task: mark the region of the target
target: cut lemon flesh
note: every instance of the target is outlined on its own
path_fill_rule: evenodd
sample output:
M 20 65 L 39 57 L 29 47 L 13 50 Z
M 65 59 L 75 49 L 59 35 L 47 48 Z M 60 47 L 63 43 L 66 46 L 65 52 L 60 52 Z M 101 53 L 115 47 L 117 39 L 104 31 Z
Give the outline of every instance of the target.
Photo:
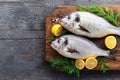
M 75 62 L 75 64 L 76 68 L 80 69 L 80 70 L 84 68 L 84 60 L 81 59 L 77 59 Z
M 108 49 L 112 49 L 116 47 L 117 43 L 117 41 L 115 37 L 113 36 L 107 36 L 105 39 L 105 45 Z
M 54 24 L 52 27 L 51 31 L 53 35 L 58 36 L 60 36 L 61 31 L 63 30 L 62 26 L 59 24 Z
M 96 58 L 92 57 L 90 57 L 86 59 L 85 63 L 85 67 L 88 69 L 94 69 L 97 65 L 98 62 Z

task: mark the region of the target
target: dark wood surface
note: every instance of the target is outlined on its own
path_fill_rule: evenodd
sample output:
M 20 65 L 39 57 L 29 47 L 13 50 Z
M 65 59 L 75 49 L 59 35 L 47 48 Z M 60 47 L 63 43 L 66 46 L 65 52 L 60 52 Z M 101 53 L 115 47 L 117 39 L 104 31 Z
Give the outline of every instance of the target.
M 94 71 L 88 72 L 81 72 L 81 76 L 82 77 L 78 78 L 75 76 L 70 76 L 65 73 L 63 73 L 53 70 L 55 69 L 50 68 L 49 64 L 45 60 L 45 17 L 50 14 L 51 14 L 54 8 L 58 5 L 77 5 L 78 3 L 86 5 L 104 5 L 108 4 L 115 5 L 119 5 L 120 1 L 118 0 L 70 0 L 0 0 L 0 80 L 81 80 L 119 80 L 120 76 L 120 71 L 108 71 L 106 75 L 102 75 L 98 70 L 98 72 Z

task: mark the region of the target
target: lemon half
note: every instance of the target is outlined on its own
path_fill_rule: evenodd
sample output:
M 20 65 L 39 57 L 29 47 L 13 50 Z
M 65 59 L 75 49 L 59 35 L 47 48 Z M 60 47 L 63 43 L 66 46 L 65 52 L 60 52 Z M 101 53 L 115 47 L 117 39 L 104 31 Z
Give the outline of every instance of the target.
M 97 65 L 98 62 L 96 58 L 94 57 L 90 57 L 86 59 L 85 63 L 85 67 L 88 69 L 94 69 Z
M 80 70 L 84 68 L 84 60 L 82 59 L 77 59 L 75 62 L 75 64 L 76 68 L 80 69 Z
M 115 37 L 113 36 L 107 36 L 105 39 L 105 45 L 108 49 L 112 49 L 116 47 L 117 43 L 117 41 Z

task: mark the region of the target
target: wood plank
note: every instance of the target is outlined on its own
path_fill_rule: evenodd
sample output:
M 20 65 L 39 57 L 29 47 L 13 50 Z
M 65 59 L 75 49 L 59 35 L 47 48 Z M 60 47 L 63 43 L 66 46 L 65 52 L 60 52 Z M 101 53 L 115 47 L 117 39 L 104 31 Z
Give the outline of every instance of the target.
M 49 37 L 51 33 L 51 30 L 50 32 L 52 24 L 51 19 L 56 16 L 65 16 L 65 15 L 75 11 L 77 10 L 76 7 L 77 6 L 60 6 L 58 7 L 54 10 L 52 14 L 46 17 L 46 58 L 45 56 L 46 61 L 50 62 L 49 61 L 50 59 L 55 58 L 59 58 L 63 57 L 60 55 L 54 50 L 50 47 L 49 42 Z M 118 42 L 117 47 L 114 49 L 119 50 L 115 53 L 114 57 L 115 55 L 116 61 L 110 60 L 107 62 L 111 65 L 110 66 L 109 70 L 120 70 L 120 61 L 119 63 L 120 59 L 120 42 Z M 104 42 L 104 38 L 100 39 L 90 39 L 93 41 L 100 47 L 104 49 L 106 48 L 103 46 Z M 116 6 L 118 5 L 114 6 L 103 6 L 106 7 L 113 9 L 114 13 L 117 14 L 115 13 L 120 13 L 120 6 Z M 99 70 L 99 66 L 98 65 L 95 69 L 95 70 Z
M 5 79 L 9 80 L 10 77 L 10 80 L 41 80 L 39 79 L 44 80 L 61 80 L 59 79 L 66 80 L 96 80 L 94 79 L 101 80 L 119 80 L 120 77 L 118 76 L 120 75 L 118 71 L 116 74 L 118 75 L 110 75 L 112 74 L 107 75 L 103 76 L 105 75 L 95 75 L 97 74 L 93 75 L 92 74 L 91 72 L 82 73 L 80 77 L 79 78 L 72 75 L 68 75 L 64 73 L 59 72 L 52 70 L 47 71 L 49 70 L 34 71 L 36 70 L 32 71 L 26 71 L 28 70 L 21 72 L 15 74 L 7 75 L 0 75 L 0 80 L 2 76 L 3 80 Z M 13 77 L 11 77 L 11 75 L 15 76 Z
M 46 15 L 48 15 L 51 11 L 52 9 L 48 7 L 44 7 L 43 5 L 43 7 L 37 4 L 32 4 L 18 3 L 20 4 L 16 3 L 0 3 L 0 29 L 4 30 L 9 29 L 7 30 L 15 29 L 30 30 L 45 30 L 44 26 L 44 22 Z
M 52 9 L 47 7 L 38 5 L 38 4 L 16 3 L 0 3 L 0 37 L 1 39 L 5 38 L 5 39 L 7 38 L 11 39 L 16 38 L 14 39 L 21 38 L 45 38 L 44 34 L 45 35 L 44 31 L 45 31 L 44 23 L 46 15 L 48 15 L 52 10 Z
M 0 2 L 16 2 L 20 3 L 18 2 L 22 3 L 20 2 L 29 3 L 38 3 L 43 6 L 44 5 L 50 6 L 53 7 L 54 5 L 54 7 L 58 5 L 76 5 L 80 4 L 89 5 L 107 5 L 105 4 L 110 5 L 114 5 L 118 4 L 119 6 L 120 2 L 119 0 L 75 0 L 77 1 L 68 0 L 70 1 L 66 0 L 58 0 L 60 1 L 56 0 L 0 0 Z
M 33 31 L 29 30 L 31 31 L 19 30 L 0 30 L 0 39 L 25 39 L 29 38 L 27 39 L 36 38 L 43 38 L 41 39 L 45 38 L 45 31 L 37 31 L 31 30 Z
M 44 60 L 44 59 L 43 55 L 44 57 L 44 45 L 45 47 L 44 43 L 45 43 L 44 39 L 25 39 L 23 40 L 0 40 L 0 74 L 12 74 L 27 70 L 27 71 L 36 70 L 39 63 L 39 65 L 42 65 Z M 40 66 L 39 69 L 42 69 L 42 66 Z

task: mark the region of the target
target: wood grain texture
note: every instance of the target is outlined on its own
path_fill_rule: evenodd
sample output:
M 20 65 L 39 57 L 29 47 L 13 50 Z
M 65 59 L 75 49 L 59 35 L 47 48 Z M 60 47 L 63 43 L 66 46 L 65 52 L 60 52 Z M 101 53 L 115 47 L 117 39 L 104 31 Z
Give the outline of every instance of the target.
M 46 65 L 48 64 L 44 61 L 44 57 L 45 51 L 44 52 L 45 43 L 45 30 L 44 23 L 46 15 L 48 15 L 51 11 L 52 13 L 52 9 L 45 6 L 42 6 L 38 4 L 26 3 L 0 3 L 0 80 L 22 80 L 23 77 L 26 76 L 26 78 L 31 75 L 33 71 L 36 71 L 36 75 L 38 70 L 38 72 L 41 72 L 43 70 L 47 70 L 49 73 L 49 66 Z M 34 80 L 36 80 L 35 78 Z
M 11 39 L 16 38 L 14 39 L 21 38 L 45 38 L 44 33 L 45 29 L 44 24 L 44 20 L 47 14 L 48 15 L 51 11 L 52 13 L 52 9 L 44 6 L 42 8 L 40 5 L 36 4 L 19 3 L 18 3 L 0 3 L 0 38 Z
M 81 76 L 80 78 L 76 78 L 78 77 L 72 75 L 72 76 L 65 73 L 59 72 L 56 71 L 51 68 L 50 67 L 49 63 L 46 62 L 44 58 L 45 56 L 45 17 L 50 14 L 52 13 L 52 11 L 56 6 L 61 5 L 76 5 L 80 3 L 80 4 L 87 5 L 101 5 L 106 4 L 113 5 L 120 4 L 120 1 L 118 0 L 0 0 L 0 48 L 0 80 L 119 80 L 120 78 L 120 72 L 118 71 L 108 71 L 106 75 L 102 75 L 100 72 L 92 71 L 94 72 L 81 72 Z M 38 38 L 39 34 L 41 36 Z M 31 55 L 32 53 L 32 57 Z
M 51 34 L 51 28 L 52 24 L 51 19 L 55 17 L 61 16 L 65 16 L 65 15 L 75 11 L 77 10 L 76 6 L 60 6 L 56 8 L 53 12 L 53 14 L 52 14 L 47 17 L 46 18 L 46 61 L 48 61 L 49 63 L 50 59 L 55 58 L 59 58 L 63 57 L 60 55 L 54 50 L 50 47 L 49 42 L 49 37 Z M 120 59 L 120 42 L 118 42 L 117 47 L 114 49 L 118 51 L 114 54 L 114 55 L 116 59 L 116 62 L 115 60 L 113 61 L 114 60 L 110 60 L 107 62 L 111 65 L 110 66 L 109 70 L 120 70 L 120 61 L 119 63 Z M 104 43 L 104 39 L 106 38 L 103 38 L 99 39 L 89 39 L 91 40 L 97 44 L 100 48 L 105 49 L 106 49 Z M 103 7 L 107 7 L 113 9 L 113 10 L 115 14 L 120 13 L 120 6 L 101 6 Z M 98 66 L 93 70 L 99 70 L 99 66 Z

